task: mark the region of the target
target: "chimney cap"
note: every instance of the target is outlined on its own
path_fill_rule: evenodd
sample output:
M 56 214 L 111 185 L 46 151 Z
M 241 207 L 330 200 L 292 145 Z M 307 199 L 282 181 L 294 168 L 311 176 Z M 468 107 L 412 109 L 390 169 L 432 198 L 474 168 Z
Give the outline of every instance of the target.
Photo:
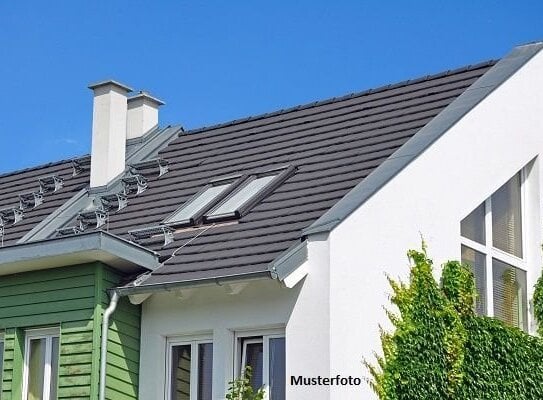
M 132 92 L 133 90 L 132 88 L 117 81 L 110 79 L 108 80 L 104 80 L 90 84 L 88 87 L 89 89 L 94 90 L 100 87 L 110 85 L 115 86 L 127 92 Z
M 138 94 L 132 96 L 127 99 L 128 103 L 130 103 L 139 99 L 146 100 L 148 100 L 154 103 L 159 106 L 165 105 L 165 102 L 151 95 L 150 94 L 149 92 L 145 91 L 139 91 Z

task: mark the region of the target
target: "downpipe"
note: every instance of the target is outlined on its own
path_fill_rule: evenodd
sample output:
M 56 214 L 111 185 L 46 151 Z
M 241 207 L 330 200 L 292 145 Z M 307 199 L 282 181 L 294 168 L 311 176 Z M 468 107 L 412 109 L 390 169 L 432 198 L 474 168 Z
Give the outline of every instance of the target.
M 114 290 L 108 308 L 104 311 L 102 323 L 101 344 L 100 368 L 99 381 L 99 400 L 105 400 L 106 377 L 107 355 L 107 351 L 108 333 L 110 316 L 112 315 L 116 308 L 118 303 L 119 298 L 119 294 Z

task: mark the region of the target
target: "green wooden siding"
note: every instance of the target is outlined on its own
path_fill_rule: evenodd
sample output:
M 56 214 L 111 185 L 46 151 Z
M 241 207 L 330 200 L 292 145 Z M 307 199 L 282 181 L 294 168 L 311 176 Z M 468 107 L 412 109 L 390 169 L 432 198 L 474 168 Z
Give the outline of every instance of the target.
M 106 400 L 126 400 L 138 398 L 139 364 L 140 334 L 141 307 L 133 305 L 125 298 L 121 298 L 111 319 L 111 323 L 108 332 L 106 382 Z M 112 287 L 119 284 L 120 277 L 114 270 L 108 269 L 104 271 L 104 287 Z M 104 291 L 102 297 L 102 306 L 105 310 L 109 304 L 109 298 Z
M 0 332 L 4 331 L 4 364 L 2 378 L 2 400 L 21 400 L 24 345 L 24 329 L 59 326 L 61 331 L 58 389 L 58 399 L 98 399 L 101 324 L 103 311 L 109 303 L 106 290 L 119 282 L 120 277 L 115 271 L 100 263 L 81 265 L 37 271 L 2 277 L 0 281 Z M 140 308 L 122 300 L 114 316 L 110 330 L 108 370 L 108 390 L 120 392 L 107 397 L 111 399 L 136 399 L 138 379 Z

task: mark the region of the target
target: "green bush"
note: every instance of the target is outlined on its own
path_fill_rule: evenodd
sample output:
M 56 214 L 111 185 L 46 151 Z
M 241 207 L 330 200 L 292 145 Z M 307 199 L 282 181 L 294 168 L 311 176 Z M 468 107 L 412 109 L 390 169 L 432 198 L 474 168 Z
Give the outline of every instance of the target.
M 395 329 L 393 333 L 381 332 L 383 355 L 377 358 L 377 366 L 366 363 L 372 376 L 370 383 L 381 400 L 422 400 L 453 399 L 480 400 L 487 399 L 514 400 L 543 399 L 543 340 L 527 334 L 517 328 L 510 327 L 495 319 L 475 316 L 473 309 L 476 293 L 474 279 L 470 269 L 453 260 L 444 264 L 440 286 L 434 278 L 432 271 L 432 261 L 428 258 L 423 245 L 423 252 L 411 251 L 408 254 L 413 264 L 407 284 L 389 279 L 393 291 L 392 302 L 400 313 L 387 312 Z
M 264 392 L 262 388 L 261 388 L 256 391 L 255 392 L 250 383 L 252 371 L 250 366 L 246 366 L 240 377 L 230 382 L 228 392 L 226 395 L 226 400 L 262 400 L 264 396 Z

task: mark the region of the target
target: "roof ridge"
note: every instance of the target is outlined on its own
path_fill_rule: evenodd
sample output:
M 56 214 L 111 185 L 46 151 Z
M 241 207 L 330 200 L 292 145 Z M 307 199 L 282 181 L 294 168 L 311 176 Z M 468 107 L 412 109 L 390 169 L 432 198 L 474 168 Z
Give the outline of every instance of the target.
M 4 178 L 10 176 L 32 171 L 45 168 L 62 164 L 68 162 L 70 162 L 75 159 L 85 157 L 90 155 L 85 153 L 84 155 L 80 155 L 60 160 L 48 162 L 43 164 L 36 165 L 15 170 L 7 172 L 0 173 L 0 178 Z
M 207 131 L 235 125 L 267 118 L 296 111 L 302 110 L 342 101 L 375 93 L 407 86 L 408 85 L 440 78 L 448 75 L 460 73 L 470 70 L 474 70 L 495 64 L 500 59 L 492 59 L 473 64 L 469 64 L 465 66 L 419 77 L 371 88 L 365 90 L 344 95 L 294 106 L 287 108 L 274 111 L 236 119 L 207 126 L 187 130 L 181 134 L 195 134 Z

